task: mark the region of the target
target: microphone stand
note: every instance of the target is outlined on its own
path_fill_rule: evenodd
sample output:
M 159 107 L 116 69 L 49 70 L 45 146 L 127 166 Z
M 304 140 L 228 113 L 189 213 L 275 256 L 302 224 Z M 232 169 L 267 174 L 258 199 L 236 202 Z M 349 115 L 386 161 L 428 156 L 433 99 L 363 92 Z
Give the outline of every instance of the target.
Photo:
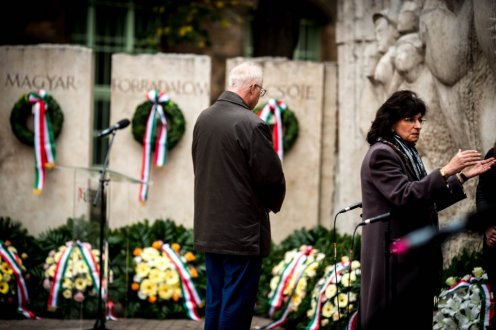
M 391 264 L 390 266 L 391 258 L 391 252 L 390 248 L 391 242 L 391 221 L 386 221 L 384 236 L 384 270 L 385 274 L 384 279 L 385 283 L 385 309 L 388 310 L 391 306 L 391 302 L 395 295 L 396 290 L 392 288 L 391 284 L 395 282 L 391 280 L 395 280 L 391 273 Z
M 93 202 L 93 206 L 96 207 L 98 199 L 100 198 L 100 225 L 99 250 L 100 254 L 99 267 L 99 281 L 100 283 L 98 293 L 98 301 L 97 318 L 93 328 L 95 330 L 108 330 L 105 326 L 106 319 L 105 310 L 103 307 L 103 294 L 104 260 L 104 251 L 103 251 L 105 231 L 106 226 L 105 187 L 110 180 L 107 176 L 107 172 L 109 160 L 109 156 L 113 142 L 115 137 L 116 131 L 114 130 L 111 135 L 102 169 L 100 170 L 99 187 L 95 195 Z

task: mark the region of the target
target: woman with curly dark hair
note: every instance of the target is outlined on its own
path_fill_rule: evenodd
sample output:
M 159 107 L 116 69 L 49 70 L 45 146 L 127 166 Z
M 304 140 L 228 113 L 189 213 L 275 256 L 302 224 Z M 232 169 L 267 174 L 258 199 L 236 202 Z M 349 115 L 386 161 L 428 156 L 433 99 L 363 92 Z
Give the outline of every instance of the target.
M 387 257 L 389 262 L 386 268 L 385 245 L 414 231 L 427 226 L 438 227 L 438 219 L 437 212 L 466 197 L 463 188 L 463 183 L 471 178 L 487 171 L 496 163 L 494 157 L 481 161 L 481 154 L 475 150 L 459 150 L 447 164 L 428 174 L 415 145 L 419 139 L 427 109 L 425 103 L 412 91 L 403 90 L 393 93 L 389 98 L 378 110 L 367 137 L 370 147 L 362 162 L 361 173 L 361 183 L 363 210 L 363 217 L 367 219 L 389 212 L 390 216 L 384 221 L 372 223 L 363 227 L 361 251 L 362 274 L 360 312 L 361 329 L 432 329 L 433 297 L 437 293 L 442 267 L 442 256 L 440 246 L 427 246 L 415 249 L 404 254 Z M 386 235 L 390 235 L 390 239 L 386 239 Z

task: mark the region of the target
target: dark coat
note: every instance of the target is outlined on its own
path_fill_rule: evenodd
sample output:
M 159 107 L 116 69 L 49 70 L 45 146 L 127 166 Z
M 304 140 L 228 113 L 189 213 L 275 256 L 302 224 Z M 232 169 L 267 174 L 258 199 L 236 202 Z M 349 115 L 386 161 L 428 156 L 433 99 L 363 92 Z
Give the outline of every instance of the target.
M 476 193 L 476 204 L 478 212 L 487 209 L 492 208 L 493 211 L 496 206 L 496 167 L 493 167 L 488 171 L 480 175 Z M 496 292 L 496 247 L 489 247 L 486 242 L 483 234 L 483 256 L 484 268 L 487 272 L 490 286 L 492 293 Z M 496 153 L 495 148 L 491 148 L 486 154 L 485 159 L 492 157 L 496 157 Z M 491 219 L 483 219 L 489 223 L 494 224 L 494 213 L 490 213 Z M 496 329 L 496 326 L 491 328 L 492 329 Z
M 441 248 L 439 244 L 428 245 L 411 251 L 403 255 L 390 257 L 390 304 L 386 307 L 385 292 L 385 230 L 389 224 L 392 241 L 426 226 L 438 227 L 438 211 L 466 197 L 461 184 L 455 176 L 450 177 L 447 183 L 437 169 L 417 182 L 413 170 L 402 154 L 391 146 L 380 142 L 372 145 L 364 158 L 361 169 L 361 181 L 363 212 L 364 220 L 391 211 L 390 221 L 378 222 L 364 226 L 362 231 L 361 262 L 362 276 L 360 306 L 361 329 L 432 329 L 433 297 L 437 292 L 442 266 Z
M 192 154 L 195 178 L 194 199 L 194 246 L 199 251 L 222 254 L 268 256 L 270 249 L 271 237 L 268 211 L 279 212 L 285 196 L 285 180 L 281 162 L 273 147 L 271 132 L 268 126 L 253 112 L 248 107 L 238 95 L 226 90 L 213 105 L 202 112 L 196 122 L 193 133 Z

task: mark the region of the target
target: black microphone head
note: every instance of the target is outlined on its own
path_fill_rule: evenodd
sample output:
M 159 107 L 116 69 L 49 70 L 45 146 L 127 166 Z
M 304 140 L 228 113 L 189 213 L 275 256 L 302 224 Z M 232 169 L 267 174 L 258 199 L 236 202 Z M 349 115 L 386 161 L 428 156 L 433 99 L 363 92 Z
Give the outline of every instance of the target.
M 127 118 L 121 120 L 117 123 L 119 127 L 120 128 L 124 128 L 128 126 L 129 126 L 130 122 Z

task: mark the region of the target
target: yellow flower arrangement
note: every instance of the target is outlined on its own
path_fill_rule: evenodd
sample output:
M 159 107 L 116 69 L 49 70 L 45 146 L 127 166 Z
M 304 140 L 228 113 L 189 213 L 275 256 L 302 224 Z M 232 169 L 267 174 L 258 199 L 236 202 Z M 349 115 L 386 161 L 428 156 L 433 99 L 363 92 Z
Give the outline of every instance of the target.
M 277 265 L 273 267 L 272 272 L 273 276 L 270 282 L 270 291 L 268 295 L 272 307 L 268 314 L 272 314 L 280 308 L 290 308 L 291 311 L 296 311 L 306 295 L 307 291 L 308 280 L 314 277 L 319 266 L 325 255 L 317 250 L 303 244 L 299 249 L 294 249 L 286 252 L 283 259 Z
M 55 250 L 50 251 L 44 263 L 45 277 L 43 284 L 44 288 L 49 291 L 51 296 L 55 296 L 52 301 L 53 305 L 49 304 L 49 309 L 54 310 L 57 306 L 57 300 L 56 296 L 61 292 L 63 298 L 68 300 L 72 299 L 78 302 L 83 302 L 87 294 L 96 295 L 97 291 L 93 277 L 97 276 L 99 261 L 99 251 L 95 249 L 91 249 L 91 247 L 88 243 L 74 242 L 71 241 Z M 57 282 L 57 270 L 59 273 L 60 282 Z
M 15 262 L 15 267 L 19 267 L 18 271 L 22 272 L 26 271 L 22 260 L 27 258 L 27 254 L 23 253 L 20 258 L 18 255 L 17 249 L 8 241 L 2 242 L 0 241 L 2 252 L 0 255 L 0 303 L 13 303 L 17 294 L 18 286 L 16 279 L 16 275 L 14 274 L 14 270 L 9 262 Z M 10 254 L 10 259 L 6 256 Z
M 315 327 L 317 323 L 322 328 L 327 328 L 331 327 L 337 322 L 348 320 L 357 308 L 360 279 L 360 263 L 357 261 L 350 262 L 348 257 L 343 257 L 340 263 L 327 266 L 323 277 L 319 279 L 312 292 L 312 297 L 311 308 L 307 311 L 307 315 L 310 319 L 310 324 Z M 334 276 L 337 272 L 338 276 Z
M 142 300 L 146 300 L 152 304 L 157 302 L 173 300 L 177 301 L 183 296 L 181 290 L 181 280 L 178 271 L 175 267 L 174 263 L 162 249 L 163 242 L 159 241 L 154 241 L 150 247 L 138 248 L 134 249 L 134 271 L 133 282 L 130 289 L 137 292 L 137 296 Z M 182 257 L 179 253 L 181 246 L 176 243 L 172 243 L 171 248 L 180 258 L 185 264 L 194 261 L 196 258 L 192 252 L 186 252 Z M 193 278 L 198 276 L 197 269 L 190 264 L 187 268 Z

